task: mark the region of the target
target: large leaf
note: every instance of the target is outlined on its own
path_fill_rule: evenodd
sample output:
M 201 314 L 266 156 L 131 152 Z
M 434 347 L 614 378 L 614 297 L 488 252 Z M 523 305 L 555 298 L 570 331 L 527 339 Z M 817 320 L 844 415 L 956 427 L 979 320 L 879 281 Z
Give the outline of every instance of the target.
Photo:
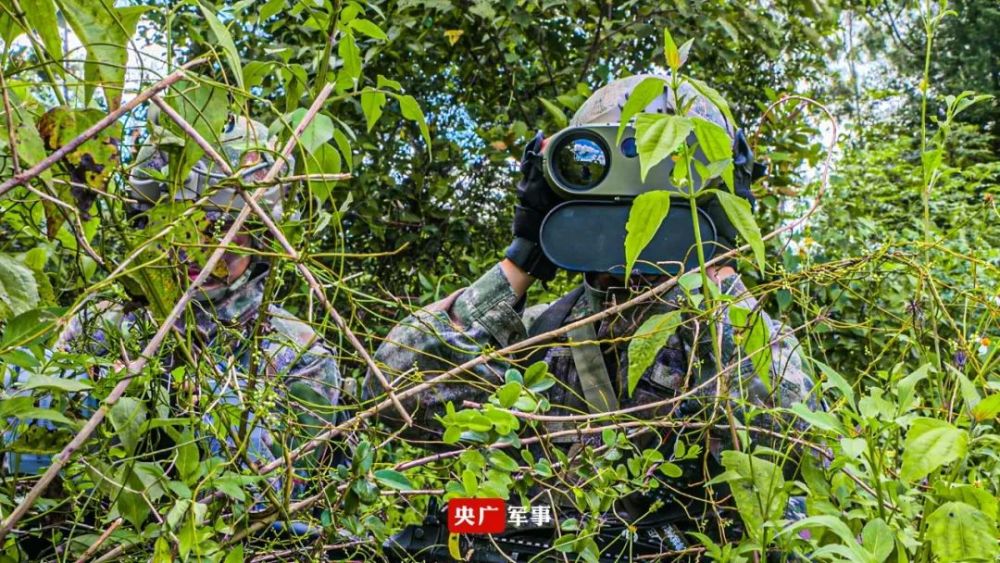
M 641 178 L 644 182 L 650 169 L 663 160 L 674 153 L 686 140 L 693 128 L 693 121 L 689 118 L 675 115 L 642 113 L 637 116 L 635 121 L 636 141 L 640 165 Z
M 734 330 L 734 338 L 746 356 L 750 358 L 757 376 L 769 391 L 771 390 L 771 378 L 772 356 L 770 344 L 770 332 L 766 319 L 759 311 L 753 312 L 743 307 L 733 305 L 727 308 L 729 320 Z
M 745 199 L 725 191 L 712 189 L 704 191 L 716 195 L 725 212 L 727 217 L 740 234 L 750 245 L 760 270 L 764 270 L 765 250 L 763 239 L 758 226 L 753 216 L 750 203 Z
M 968 433 L 942 420 L 930 418 L 915 418 L 912 423 L 906 437 L 902 459 L 901 478 L 908 481 L 921 479 L 936 469 L 964 457 L 967 451 L 969 438 Z
M 342 71 L 343 77 L 355 83 L 360 76 L 362 68 L 362 60 L 360 50 L 357 45 L 353 34 L 350 30 L 346 30 L 341 37 L 338 46 L 338 53 L 343 62 Z M 338 76 L 338 81 L 342 78 Z
M 651 241 L 670 211 L 670 192 L 658 190 L 642 193 L 633 200 L 626 225 L 625 252 L 626 261 L 624 274 L 629 275 L 635 263 L 642 251 Z
M 622 135 L 632 117 L 643 110 L 658 97 L 663 95 L 665 83 L 663 78 L 657 77 L 648 77 L 641 82 L 633 89 L 621 111 L 621 115 L 616 138 L 616 143 L 620 143 Z
M 333 138 L 334 125 L 332 118 L 319 112 L 301 133 L 298 140 L 300 148 L 308 153 L 312 154 L 322 145 L 326 143 Z M 305 108 L 297 108 L 289 117 L 289 121 L 293 128 L 297 127 L 301 122 L 307 112 Z
M 305 158 L 304 163 L 305 172 L 310 175 L 321 174 L 336 174 L 341 171 L 342 161 L 339 153 L 334 147 L 328 144 L 322 144 L 310 155 Z M 329 198 L 336 182 L 327 180 L 308 180 L 309 192 L 321 202 Z
M 391 469 L 382 469 L 374 472 L 374 475 L 379 482 L 385 485 L 395 489 L 404 491 L 413 489 L 413 485 L 406 476 L 399 472 Z
M 772 522 L 781 518 L 787 505 L 788 496 L 780 467 L 771 462 L 740 452 L 731 450 L 722 452 L 722 463 L 730 476 L 728 480 L 739 512 L 750 536 L 759 542 L 763 542 L 765 522 Z
M 565 128 L 568 124 L 568 119 L 564 112 L 556 105 L 552 102 L 544 98 L 541 97 L 537 98 L 541 101 L 543 106 L 553 119 L 559 128 Z
M 62 59 L 62 41 L 56 13 L 56 8 L 53 0 L 21 0 L 20 4 L 24 12 L 24 17 L 41 39 L 47 55 L 51 60 L 58 61 Z M 63 64 L 52 65 L 61 75 L 64 71 Z
M 131 397 L 121 397 L 110 410 L 108 417 L 128 455 L 134 452 L 141 434 L 140 430 L 147 417 L 145 405 L 140 401 Z
M 427 148 L 428 154 L 431 154 L 432 150 L 431 140 L 428 126 L 424 114 L 415 98 L 409 95 L 395 95 L 400 105 L 400 109 L 403 117 L 415 122 L 418 126 Z
M 692 117 L 694 132 L 700 148 L 710 163 L 713 173 L 721 175 L 727 187 L 732 190 L 734 186 L 733 169 L 733 153 L 732 140 L 726 130 L 718 124 L 699 117 Z M 702 178 L 703 183 L 710 178 Z M 718 173 L 713 169 L 719 168 Z
M 734 127 L 736 122 L 726 101 L 718 91 L 711 87 L 703 81 L 686 76 L 684 80 L 690 84 L 703 96 L 713 103 L 722 113 L 730 125 Z
M 682 320 L 679 310 L 653 316 L 646 320 L 638 329 L 629 343 L 628 352 L 628 392 L 631 397 L 639 380 L 655 359 L 657 354 L 681 324 Z
M 87 59 L 85 64 L 86 98 L 88 102 L 93 92 L 93 84 L 98 81 L 102 86 L 110 109 L 114 110 L 120 105 L 128 57 L 126 45 L 135 32 L 136 26 L 140 17 L 150 7 L 136 7 L 116 8 L 113 0 L 56 0 L 67 23 L 85 46 L 87 53 Z
M 890 527 L 881 519 L 877 518 L 868 522 L 864 527 L 862 531 L 862 547 L 872 555 L 874 563 L 881 563 L 887 559 L 893 550 L 895 545 L 895 535 Z
M 41 389 L 56 390 L 64 392 L 77 392 L 87 390 L 93 387 L 89 382 L 72 379 L 57 377 L 37 373 L 31 375 L 21 389 L 26 390 Z
M 370 132 L 382 114 L 383 108 L 386 102 L 386 95 L 382 92 L 368 88 L 361 93 L 361 105 L 366 121 L 368 131 Z
M 349 23 L 350 28 L 372 38 L 385 41 L 389 39 L 388 38 L 384 31 L 371 21 L 363 18 L 354 18 Z
M 995 561 L 998 554 L 997 531 L 994 522 L 981 511 L 967 504 L 960 502 L 949 502 L 942 505 L 930 515 L 927 521 L 927 537 L 931 544 L 932 551 L 942 563 L 949 563 L 955 561 Z
M 244 90 L 244 84 L 243 69 L 240 56 L 233 39 L 227 28 L 221 22 L 213 10 L 205 5 L 194 0 L 189 1 L 198 5 L 205 19 L 216 38 L 222 49 L 227 62 L 230 67 L 237 86 L 240 90 Z
M 210 84 L 182 80 L 173 86 L 171 93 L 166 99 L 167 103 L 205 139 L 210 143 L 217 146 L 219 138 L 228 117 L 228 96 L 224 89 Z M 181 186 L 193 167 L 204 154 L 204 150 L 192 139 L 188 137 L 178 125 L 174 123 L 165 115 L 161 115 L 160 124 L 170 131 L 178 138 L 183 140 L 183 148 L 161 145 L 161 148 L 170 152 L 170 170 L 171 186 Z M 239 168 L 239 162 L 228 162 L 233 169 Z M 227 157 L 224 151 L 220 151 L 223 157 Z
M 35 307 L 39 301 L 38 287 L 33 273 L 27 266 L 7 254 L 0 254 L 0 320 L 4 320 L 25 312 Z

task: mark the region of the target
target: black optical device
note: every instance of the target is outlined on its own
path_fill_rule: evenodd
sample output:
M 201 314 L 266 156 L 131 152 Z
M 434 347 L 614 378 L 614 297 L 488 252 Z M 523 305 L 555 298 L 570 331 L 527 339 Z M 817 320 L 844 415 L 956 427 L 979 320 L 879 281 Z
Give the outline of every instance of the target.
M 642 181 L 634 130 L 627 126 L 620 142 L 616 142 L 618 123 L 568 127 L 551 138 L 542 153 L 544 174 L 550 185 L 566 201 L 550 211 L 543 222 L 540 241 L 544 254 L 558 267 L 571 271 L 624 273 L 626 227 L 632 200 L 640 194 L 653 190 L 682 191 L 671 180 L 675 162 L 669 157 L 654 166 Z M 700 210 L 693 216 L 686 200 L 675 198 L 667 215 L 653 239 L 640 255 L 635 267 L 640 273 L 654 275 L 673 275 L 681 271 L 696 268 L 698 264 L 695 229 L 700 231 L 705 259 L 710 259 L 715 251 L 716 229 L 710 217 Z M 698 148 L 692 157 L 707 165 L 707 159 Z M 701 181 L 695 173 L 691 179 L 696 190 L 701 188 Z M 694 134 L 688 140 L 689 146 L 694 144 Z

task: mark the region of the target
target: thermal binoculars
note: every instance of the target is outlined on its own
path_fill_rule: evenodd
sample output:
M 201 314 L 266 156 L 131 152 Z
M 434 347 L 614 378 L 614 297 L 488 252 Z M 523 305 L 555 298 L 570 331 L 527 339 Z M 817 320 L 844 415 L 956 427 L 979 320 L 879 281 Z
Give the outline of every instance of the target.
M 616 142 L 618 123 L 569 127 L 551 137 L 542 154 L 543 172 L 550 186 L 566 201 L 550 211 L 543 222 L 540 240 L 543 252 L 558 267 L 571 271 L 624 273 L 624 243 L 631 202 L 637 195 L 654 190 L 681 191 L 671 180 L 675 161 L 668 157 L 650 169 L 644 181 L 642 180 L 634 130 L 627 126 L 620 142 Z M 716 228 L 708 214 L 699 209 L 693 218 L 687 199 L 673 198 L 670 210 L 653 239 L 640 255 L 635 267 L 640 273 L 655 275 L 673 275 L 698 266 L 695 229 L 699 229 L 705 258 L 710 259 L 716 251 Z M 699 148 L 692 156 L 706 165 L 707 159 Z M 696 190 L 702 187 L 696 173 L 691 179 Z M 693 133 L 688 144 L 693 144 Z
M 566 199 L 616 198 L 632 198 L 644 192 L 659 189 L 677 191 L 671 179 L 675 163 L 672 158 L 665 158 L 648 172 L 645 182 L 641 179 L 637 145 L 632 127 L 627 127 L 620 142 L 616 142 L 618 124 L 606 124 L 571 127 L 562 130 L 550 139 L 542 155 L 544 173 L 550 185 Z M 692 157 L 707 165 L 709 161 L 698 147 Z M 695 189 L 700 189 L 701 182 L 696 173 L 692 179 Z M 693 141 L 695 135 L 691 134 L 689 141 Z

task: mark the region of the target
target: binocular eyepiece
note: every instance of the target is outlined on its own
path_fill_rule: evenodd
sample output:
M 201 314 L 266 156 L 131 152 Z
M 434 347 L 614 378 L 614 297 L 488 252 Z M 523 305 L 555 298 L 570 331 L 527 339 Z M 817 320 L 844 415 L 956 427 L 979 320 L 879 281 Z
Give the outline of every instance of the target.
M 551 138 L 542 153 L 543 171 L 550 186 L 565 199 L 605 199 L 610 200 L 631 199 L 646 191 L 659 190 L 678 191 L 671 180 L 675 163 L 673 159 L 666 158 L 649 170 L 645 181 L 641 179 L 637 142 L 632 126 L 626 127 L 621 142 L 616 142 L 618 123 L 570 127 L 562 130 Z M 692 157 L 707 165 L 709 161 L 698 147 Z M 696 190 L 701 188 L 701 182 L 696 173 L 692 179 Z M 693 146 L 694 136 L 693 132 L 687 142 Z

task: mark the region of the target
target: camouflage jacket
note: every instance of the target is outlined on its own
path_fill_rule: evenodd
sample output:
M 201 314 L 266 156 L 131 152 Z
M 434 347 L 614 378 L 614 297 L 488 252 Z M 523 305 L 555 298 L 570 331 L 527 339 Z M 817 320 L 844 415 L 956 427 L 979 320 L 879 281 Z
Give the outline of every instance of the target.
M 222 297 L 214 301 L 192 301 L 192 313 L 183 316 L 176 326 L 186 338 L 198 362 L 197 371 L 184 362 L 169 337 L 157 359 L 148 364 L 164 377 L 157 383 L 170 390 L 166 398 L 151 392 L 146 395 L 147 407 L 161 416 L 183 416 L 186 409 L 205 413 L 206 423 L 217 417 L 227 418 L 232 428 L 238 427 L 243 410 L 250 410 L 248 455 L 256 461 L 268 462 L 279 454 L 284 445 L 278 439 L 274 420 L 255 415 L 252 407 L 263 403 L 297 413 L 298 427 L 294 433 L 301 437 L 317 432 L 327 422 L 334 421 L 341 398 L 341 377 L 335 357 L 310 326 L 276 305 L 269 305 L 265 315 L 260 315 L 266 272 L 257 271 L 241 280 Z M 61 352 L 80 353 L 112 359 L 120 358 L 122 345 L 131 350 L 151 337 L 157 328 L 143 309 L 128 310 L 120 305 L 101 300 L 86 307 L 68 323 L 53 349 Z M 13 429 L 3 434 L 5 469 L 29 474 L 45 469 L 50 455 L 33 453 Z M 2 372 L 3 398 L 27 394 L 21 389 L 39 371 L 7 365 Z M 39 359 L 45 375 L 84 381 L 98 389 L 108 368 L 93 369 L 90 373 L 70 373 Z M 87 392 L 81 392 L 68 403 L 74 412 L 65 413 L 78 418 L 89 417 L 99 402 Z M 232 446 L 231 438 L 224 443 L 211 437 L 206 441 L 213 453 Z M 41 408 L 53 407 L 53 396 L 47 395 L 37 400 Z M 51 421 L 37 420 L 32 423 L 54 431 Z M 195 397 L 210 408 L 192 407 Z M 267 407 L 255 413 L 268 413 Z
M 629 337 L 651 315 L 677 309 L 684 292 L 676 288 L 651 304 L 636 306 L 601 320 L 595 330 L 621 409 L 652 403 L 698 388 L 691 400 L 628 414 L 645 420 L 685 417 L 703 422 L 726 423 L 726 417 L 718 407 L 726 402 L 717 400 L 723 376 L 737 418 L 751 406 L 786 407 L 801 401 L 813 407 L 812 383 L 797 352 L 798 342 L 788 329 L 761 313 L 770 330 L 772 359 L 769 382 L 758 377 L 751 362 L 735 342 L 735 335 L 725 310 L 715 319 L 721 335 L 722 362 L 717 362 L 704 316 L 688 318 L 657 352 L 654 361 L 645 371 L 631 396 L 627 391 Z M 397 391 L 441 374 L 487 350 L 502 348 L 528 337 L 528 328 L 546 306 L 523 309 L 498 265 L 467 288 L 408 317 L 392 329 L 376 353 L 376 360 L 388 366 L 387 375 L 396 379 Z M 504 380 L 505 370 L 517 363 L 497 360 L 480 365 L 404 401 L 404 406 L 414 414 L 414 428 L 406 430 L 415 439 L 438 440 L 443 428 L 434 416 L 443 415 L 448 401 L 460 409 L 464 400 L 483 402 Z M 588 412 L 570 347 L 564 339 L 550 344 L 543 356 L 558 383 L 545 392 L 552 406 L 547 415 L 584 414 Z M 593 314 L 629 297 L 627 292 L 603 292 L 587 285 L 565 319 L 565 324 Z M 723 280 L 720 291 L 734 297 L 733 303 L 752 311 L 756 304 L 737 275 Z M 778 417 L 755 417 L 754 426 L 768 426 L 782 435 L 790 422 Z M 719 432 L 711 444 L 716 453 L 726 445 L 729 432 Z M 380 417 L 394 428 L 403 425 L 388 409 Z M 369 397 L 383 392 L 370 376 L 365 386 Z M 573 423 L 547 423 L 546 431 L 573 428 Z M 726 366 L 721 377 L 711 381 L 721 366 Z

